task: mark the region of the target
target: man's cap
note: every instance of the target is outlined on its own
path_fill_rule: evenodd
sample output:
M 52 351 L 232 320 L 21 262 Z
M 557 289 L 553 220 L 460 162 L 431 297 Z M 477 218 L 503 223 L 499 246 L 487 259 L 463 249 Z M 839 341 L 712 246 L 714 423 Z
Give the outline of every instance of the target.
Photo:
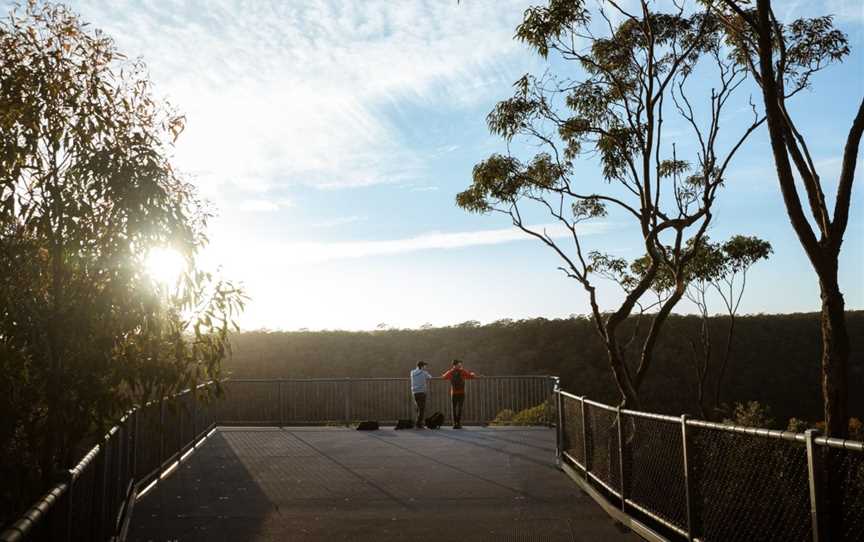
M 424 361 L 421 361 L 417 363 L 418 368 L 420 367 L 427 366 L 428 364 L 428 363 Z

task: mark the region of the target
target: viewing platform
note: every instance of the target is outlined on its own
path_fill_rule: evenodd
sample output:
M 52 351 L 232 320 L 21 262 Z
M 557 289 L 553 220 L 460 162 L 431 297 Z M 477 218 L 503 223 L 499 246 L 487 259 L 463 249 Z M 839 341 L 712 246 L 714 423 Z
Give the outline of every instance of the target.
M 550 428 L 480 428 L 394 431 L 392 426 L 369 432 L 337 427 L 227 428 L 218 428 L 168 476 L 138 499 L 133 511 L 128 541 L 296 541 L 366 540 L 563 541 L 637 541 L 640 537 L 620 531 L 600 506 L 582 492 L 555 464 L 555 430 Z

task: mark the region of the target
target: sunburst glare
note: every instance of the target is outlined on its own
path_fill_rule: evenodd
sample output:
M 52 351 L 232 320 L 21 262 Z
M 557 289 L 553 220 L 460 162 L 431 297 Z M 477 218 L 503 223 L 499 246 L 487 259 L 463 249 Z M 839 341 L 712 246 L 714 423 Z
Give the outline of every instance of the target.
M 175 285 L 186 266 L 186 262 L 182 255 L 177 251 L 173 249 L 161 247 L 157 247 L 150 250 L 146 257 L 145 264 L 146 272 L 152 279 L 161 284 L 167 286 L 171 286 Z

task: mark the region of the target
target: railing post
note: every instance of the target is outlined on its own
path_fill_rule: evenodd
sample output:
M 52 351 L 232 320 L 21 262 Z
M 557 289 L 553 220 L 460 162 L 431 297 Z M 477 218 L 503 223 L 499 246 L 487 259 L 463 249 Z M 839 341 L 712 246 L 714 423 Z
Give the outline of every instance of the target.
M 681 428 L 682 448 L 684 475 L 687 518 L 687 522 L 688 540 L 692 541 L 702 536 L 701 516 L 697 496 L 696 482 L 694 474 L 693 463 L 693 459 L 690 455 L 690 441 L 687 428 L 687 421 L 688 417 L 686 414 L 681 416 Z
M 67 487 L 66 491 L 58 504 L 60 510 L 53 516 L 58 518 L 58 524 L 49 525 L 51 536 L 58 536 L 57 540 L 61 542 L 66 542 L 71 541 L 73 517 L 73 507 L 75 480 L 72 471 L 67 469 L 55 473 L 54 478 L 57 483 L 65 483 Z
M 93 499 L 90 503 L 93 511 L 91 529 L 91 539 L 100 541 L 105 539 L 105 502 L 107 470 L 108 459 L 107 457 L 107 439 L 103 439 L 100 443 L 100 448 L 93 460 L 94 462 L 95 477 L 93 491 Z
M 194 449 L 196 444 L 197 436 L 197 387 L 193 386 L 191 390 L 192 396 L 192 411 L 191 413 L 192 429 L 191 433 L 192 435 L 190 448 Z
M 828 540 L 826 533 L 827 522 L 823 490 L 824 472 L 824 465 L 823 458 L 819 457 L 818 450 L 813 439 L 821 433 L 815 429 L 810 429 L 805 432 L 808 467 L 811 524 L 812 528 L 812 541 L 817 542 Z
M 160 410 L 159 427 L 159 469 L 157 473 L 157 480 L 161 475 L 164 466 L 165 452 L 165 432 L 164 428 L 165 416 L 165 403 L 164 398 L 160 398 L 159 406 Z
M 591 459 L 589 453 L 588 439 L 590 432 L 588 428 L 588 419 L 586 411 L 586 396 L 582 396 L 580 399 L 582 404 L 581 413 L 582 419 L 583 441 L 583 448 L 584 468 L 586 475 L 586 481 L 590 481 L 590 477 L 587 475 L 591 468 Z
M 141 409 L 141 406 L 136 406 L 133 412 L 132 429 L 132 449 L 131 466 L 132 478 L 137 482 L 138 471 L 137 466 L 139 435 L 139 413 Z
M 350 377 L 346 377 L 345 380 L 346 386 L 346 390 L 344 398 L 344 411 L 345 425 L 349 426 L 351 422 L 351 393 L 352 389 Z
M 279 427 L 284 427 L 285 426 L 284 391 L 284 379 L 280 379 L 278 382 L 277 394 L 278 398 L 279 410 Z
M 557 419 L 556 428 L 556 462 L 560 467 L 562 454 L 563 430 L 563 398 L 560 392 L 560 383 L 559 378 L 553 377 L 554 387 L 553 392 L 555 399 Z
M 628 496 L 627 485 L 627 481 L 625 475 L 625 470 L 624 451 L 625 447 L 624 442 L 623 419 L 620 404 L 616 408 L 618 439 L 618 453 L 620 481 L 621 505 L 622 512 L 626 512 L 626 500 Z

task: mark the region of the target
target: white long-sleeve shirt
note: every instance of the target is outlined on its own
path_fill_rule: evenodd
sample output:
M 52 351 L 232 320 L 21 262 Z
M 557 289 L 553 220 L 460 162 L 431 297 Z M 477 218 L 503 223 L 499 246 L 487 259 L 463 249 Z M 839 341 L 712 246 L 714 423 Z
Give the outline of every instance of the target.
M 434 377 L 424 369 L 416 368 L 410 372 L 411 388 L 412 393 L 427 393 L 427 381 Z

